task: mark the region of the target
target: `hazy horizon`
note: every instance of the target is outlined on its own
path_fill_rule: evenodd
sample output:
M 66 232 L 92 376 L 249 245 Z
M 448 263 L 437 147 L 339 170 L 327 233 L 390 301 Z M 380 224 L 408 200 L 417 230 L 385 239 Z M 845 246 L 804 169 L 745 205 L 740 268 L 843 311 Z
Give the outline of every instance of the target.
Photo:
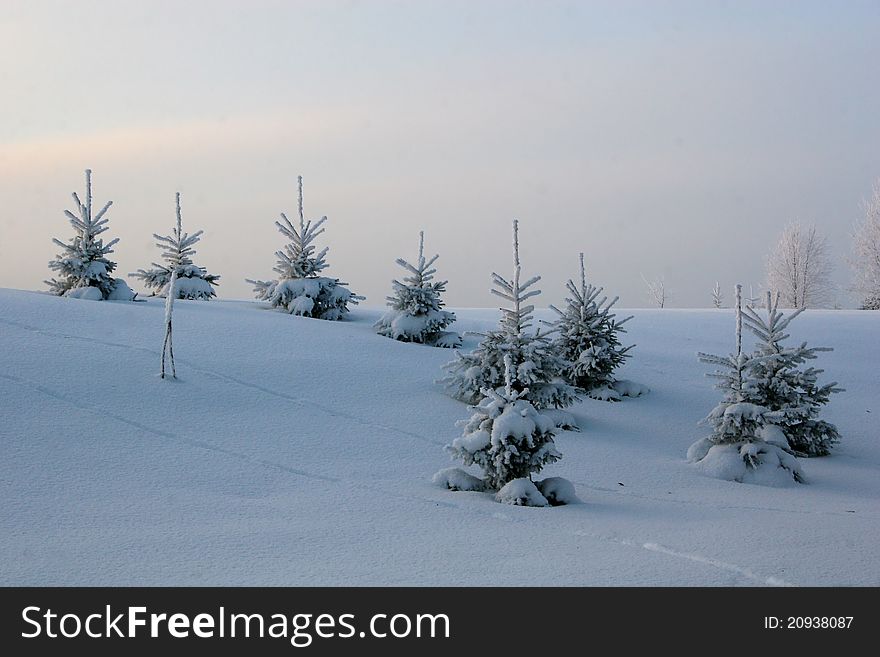
M 54 2 L 13 0 L 0 7 L 0 71 L 5 92 L 0 112 L 0 287 L 44 290 L 55 237 L 66 241 L 72 232 L 62 212 L 84 188 L 83 169 L 92 168 L 95 203 L 113 199 L 107 238 L 118 237 L 116 273 L 144 292 L 127 274 L 158 260 L 151 233 L 169 234 L 174 220 L 174 193 L 181 191 L 185 230 L 205 230 L 195 261 L 220 276 L 220 298 L 251 298 L 246 278 L 269 278 L 283 240 L 273 224 L 280 212 L 296 215 L 296 175 L 304 175 L 306 217 L 329 216 L 319 246 L 329 246 L 327 275 L 340 277 L 371 306 L 383 305 L 391 280 L 403 273 L 393 260 L 415 258 L 419 230 L 426 231 L 426 251 L 440 254 L 438 276 L 448 280 L 448 305 L 495 307 L 489 273 L 511 271 L 511 219 L 519 218 L 524 272 L 543 275 L 539 307 L 562 300 L 564 280 L 577 274 L 577 252 L 584 251 L 590 278 L 628 307 L 651 306 L 641 275 L 665 278 L 673 307 L 710 306 L 712 286 L 719 280 L 729 302 L 734 282 L 762 286 L 766 255 L 788 221 L 815 224 L 830 244 L 838 303 L 850 308 L 849 234 L 880 171 L 880 89 L 872 72 L 880 58 L 880 2 L 469 2 Z

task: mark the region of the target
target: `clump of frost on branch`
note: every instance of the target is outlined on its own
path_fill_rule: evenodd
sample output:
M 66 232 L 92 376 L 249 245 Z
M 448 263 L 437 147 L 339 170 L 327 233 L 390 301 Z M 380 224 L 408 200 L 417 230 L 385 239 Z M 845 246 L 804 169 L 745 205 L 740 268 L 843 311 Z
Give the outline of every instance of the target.
M 511 362 L 510 387 L 537 409 L 568 407 L 577 400 L 577 390 L 560 378 L 567 362 L 555 352 L 547 334 L 531 329 L 534 306 L 525 302 L 541 293 L 539 289 L 531 289 L 541 278 L 537 275 L 521 283 L 521 266 L 519 256 L 518 223 L 515 219 L 513 223 L 514 240 L 513 244 L 514 266 L 513 278 L 509 281 L 496 273 L 492 274 L 494 286 L 492 293 L 510 302 L 513 307 L 501 309 L 502 316 L 497 329 L 486 333 L 475 333 L 483 339 L 472 352 L 465 354 L 458 353 L 456 359 L 444 366 L 447 375 L 440 379 L 452 396 L 465 403 L 476 404 L 483 398 L 486 389 L 497 391 L 505 386 L 505 357 L 509 355 Z
M 698 354 L 699 359 L 718 368 L 711 376 L 719 381 L 716 387 L 724 393 L 722 400 L 703 421 L 711 426 L 711 434 L 693 444 L 688 451 L 688 460 L 698 465 L 705 474 L 734 481 L 772 485 L 783 485 L 792 481 L 803 482 L 803 474 L 797 460 L 791 453 L 783 437 L 773 424 L 777 417 L 768 407 L 750 399 L 749 392 L 756 384 L 755 371 L 766 361 L 768 357 L 745 353 L 742 348 L 742 307 L 741 286 L 737 284 L 735 301 L 736 317 L 736 352 L 725 357 L 702 353 Z
M 221 276 L 207 273 L 206 269 L 194 264 L 192 258 L 196 251 L 193 247 L 201 238 L 203 231 L 199 230 L 191 235 L 182 231 L 181 219 L 180 192 L 176 194 L 176 224 L 170 236 L 152 235 L 156 240 L 156 244 L 163 252 L 161 257 L 167 264 L 152 263 L 152 269 L 141 269 L 130 275 L 143 280 L 145 287 L 152 290 L 152 295 L 165 296 L 170 286 L 172 274 L 176 274 L 176 286 L 177 298 L 186 299 L 209 299 L 215 296 L 214 287 Z
M 298 176 L 298 198 L 299 220 L 298 228 L 281 212 L 282 221 L 275 221 L 279 231 L 290 240 L 285 248 L 276 252 L 278 260 L 274 270 L 280 275 L 278 279 L 270 281 L 246 279 L 253 284 L 257 299 L 268 301 L 271 306 L 295 315 L 328 320 L 338 320 L 349 312 L 348 304 L 356 304 L 365 298 L 350 292 L 339 279 L 318 276 L 328 265 L 324 259 L 328 251 L 327 247 L 316 253 L 313 243 L 317 236 L 324 232 L 325 216 L 315 222 L 305 220 L 303 208 L 302 176 Z
M 751 369 L 749 384 L 744 392 L 748 400 L 766 407 L 773 413 L 768 416 L 768 421 L 780 429 L 790 449 L 800 456 L 821 456 L 829 454 L 832 447 L 839 439 L 839 433 L 834 425 L 818 418 L 821 408 L 828 403 L 830 395 L 842 391 L 835 382 L 819 386 L 818 377 L 824 370 L 806 366 L 807 362 L 817 359 L 817 353 L 833 350 L 826 347 L 807 347 L 806 342 L 788 348 L 782 343 L 790 337 L 786 332 L 791 321 L 804 310 L 799 308 L 787 316 L 778 311 L 779 293 L 774 300 L 768 291 L 766 297 L 767 317 L 765 321 L 753 308 L 746 308 L 743 318 L 745 325 L 759 339 L 756 354 L 759 358 Z
M 86 169 L 86 196 L 84 204 L 75 191 L 72 196 L 77 209 L 77 215 L 68 210 L 63 211 L 74 230 L 74 235 L 66 244 L 53 237 L 53 242 L 62 248 L 62 252 L 49 262 L 49 268 L 57 273 L 57 278 L 45 281 L 54 295 L 99 300 L 133 300 L 135 296 L 123 279 L 113 278 L 111 274 L 117 265 L 106 256 L 114 252 L 112 247 L 120 240 L 115 238 L 106 243 L 98 236 L 108 230 L 108 220 L 105 215 L 113 202 L 109 201 L 94 215 L 92 205 L 91 169 Z
M 619 401 L 622 395 L 639 396 L 645 390 L 638 386 L 621 381 L 619 389 L 613 372 L 625 362 L 634 345 L 623 347 L 618 334 L 626 332 L 622 325 L 633 317 L 627 317 L 619 321 L 611 310 L 618 298 L 608 299 L 606 295 L 600 298 L 603 289 L 586 282 L 583 252 L 580 256 L 580 283 L 569 280 L 566 285 L 569 295 L 566 299 L 565 310 L 560 310 L 551 304 L 550 308 L 558 314 L 558 319 L 550 324 L 557 333 L 552 343 L 556 353 L 566 361 L 561 373 L 566 382 L 583 390 L 590 396 L 610 401 Z
M 442 309 L 444 304 L 440 295 L 445 291 L 446 281 L 433 281 L 436 270 L 433 265 L 439 256 L 435 255 L 427 260 L 424 255 L 424 232 L 420 232 L 418 260 L 414 266 L 400 257 L 395 262 L 409 273 L 402 281 L 393 280 L 394 296 L 387 297 L 388 304 L 391 308 L 375 325 L 378 334 L 402 341 L 419 343 L 432 346 L 452 348 L 460 346 L 461 338 L 458 333 L 442 330 L 455 321 L 455 314 Z
M 463 434 L 446 447 L 448 452 L 467 466 L 476 465 L 483 471 L 483 478 L 479 479 L 457 468 L 443 470 L 434 475 L 434 482 L 454 490 L 484 490 L 497 491 L 496 500 L 511 504 L 529 506 L 547 506 L 550 502 L 531 480 L 531 476 L 541 470 L 544 466 L 562 458 L 554 443 L 555 424 L 552 419 L 541 413 L 526 398 L 527 390 L 521 391 L 514 388 L 514 367 L 511 355 L 504 356 L 505 374 L 505 386 L 502 390 L 483 389 L 484 398 L 472 408 L 473 416 L 457 424 L 463 427 Z M 557 477 L 539 482 L 539 486 L 546 483 L 547 494 L 552 496 L 554 504 L 562 504 L 577 500 L 570 483 Z

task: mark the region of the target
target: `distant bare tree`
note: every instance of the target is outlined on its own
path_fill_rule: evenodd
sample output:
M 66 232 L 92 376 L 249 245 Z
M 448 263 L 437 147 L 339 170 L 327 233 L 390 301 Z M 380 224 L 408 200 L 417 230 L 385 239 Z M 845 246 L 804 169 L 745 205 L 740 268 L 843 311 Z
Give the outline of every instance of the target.
M 872 197 L 865 205 L 865 219 L 857 225 L 853 234 L 853 252 L 852 265 L 855 276 L 855 288 L 863 297 L 862 308 L 875 310 L 880 309 L 880 179 L 874 184 Z
M 830 281 L 831 267 L 826 239 L 818 233 L 814 225 L 806 229 L 798 222 L 791 222 L 783 231 L 777 244 L 769 255 L 767 265 L 767 283 L 768 291 L 779 292 L 781 301 L 784 307 L 800 308 L 819 307 L 829 304 L 831 289 Z
M 724 295 L 723 294 L 720 287 L 720 282 L 716 282 L 712 290 L 712 300 L 714 308 L 720 308 L 722 307 Z
M 665 281 L 661 276 L 649 281 L 643 274 L 641 276 L 648 289 L 649 296 L 655 305 L 660 308 L 664 308 L 669 299 L 671 298 L 665 287 Z

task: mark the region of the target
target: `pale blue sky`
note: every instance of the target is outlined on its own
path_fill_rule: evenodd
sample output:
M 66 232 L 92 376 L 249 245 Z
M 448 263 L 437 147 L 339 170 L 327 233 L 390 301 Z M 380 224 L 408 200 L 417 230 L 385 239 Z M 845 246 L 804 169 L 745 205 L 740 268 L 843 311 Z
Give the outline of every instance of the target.
M 414 257 L 419 228 L 427 232 L 427 249 L 440 252 L 440 274 L 448 279 L 450 305 L 496 305 L 488 290 L 491 270 L 509 270 L 510 219 L 521 219 L 524 269 L 544 276 L 545 303 L 560 300 L 564 279 L 575 274 L 578 251 L 584 250 L 592 277 L 632 307 L 648 304 L 640 274 L 665 277 L 676 306 L 708 306 L 713 282 L 761 285 L 765 253 L 789 219 L 818 224 L 834 249 L 837 285 L 848 285 L 848 234 L 880 165 L 880 2 L 269 2 L 3 1 L 0 8 L 0 286 L 39 289 L 54 249 L 49 238 L 69 236 L 62 211 L 91 166 L 97 200 L 114 199 L 110 235 L 122 238 L 116 254 L 123 275 L 156 259 L 150 234 L 171 229 L 175 190 L 182 191 L 185 226 L 206 230 L 197 261 L 222 276 L 221 297 L 249 297 L 245 277 L 268 278 L 282 240 L 272 224 L 280 211 L 295 212 L 295 176 L 304 174 L 307 215 L 328 214 L 329 273 L 347 281 L 373 305 L 384 304 L 396 257 Z

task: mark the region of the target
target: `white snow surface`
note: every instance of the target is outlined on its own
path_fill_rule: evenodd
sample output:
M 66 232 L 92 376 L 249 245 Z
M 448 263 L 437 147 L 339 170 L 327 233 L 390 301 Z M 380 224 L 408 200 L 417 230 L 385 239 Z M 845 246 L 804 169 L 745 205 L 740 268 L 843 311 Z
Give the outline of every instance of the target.
M 163 302 L 94 304 L 35 292 L 0 291 L 0 585 L 57 585 L 880 585 L 880 400 L 876 388 L 880 351 L 880 312 L 806 311 L 791 339 L 836 347 L 816 363 L 848 390 L 830 402 L 824 417 L 838 425 L 843 438 L 830 457 L 801 460 L 807 483 L 775 488 L 708 478 L 685 459 L 688 447 L 708 431 L 696 425 L 720 399 L 695 351 L 726 353 L 731 347 L 732 310 L 637 310 L 627 328 L 636 349 L 620 376 L 650 388 L 651 394 L 613 404 L 587 399 L 570 409 L 583 432 L 559 432 L 554 440 L 563 457 L 535 478 L 563 477 L 571 481 L 582 503 L 539 509 L 497 504 L 491 494 L 452 492 L 431 482 L 433 472 L 455 465 L 442 448 L 461 433 L 455 422 L 471 414 L 433 382 L 453 353 L 378 337 L 372 326 L 385 310 L 358 307 L 342 322 L 329 322 L 264 311 L 265 303 L 176 301 L 175 349 L 180 380 L 171 384 L 155 376 L 163 334 Z M 498 310 L 456 309 L 458 330 L 485 330 L 497 324 Z M 463 349 L 472 349 L 476 338 L 466 337 Z

